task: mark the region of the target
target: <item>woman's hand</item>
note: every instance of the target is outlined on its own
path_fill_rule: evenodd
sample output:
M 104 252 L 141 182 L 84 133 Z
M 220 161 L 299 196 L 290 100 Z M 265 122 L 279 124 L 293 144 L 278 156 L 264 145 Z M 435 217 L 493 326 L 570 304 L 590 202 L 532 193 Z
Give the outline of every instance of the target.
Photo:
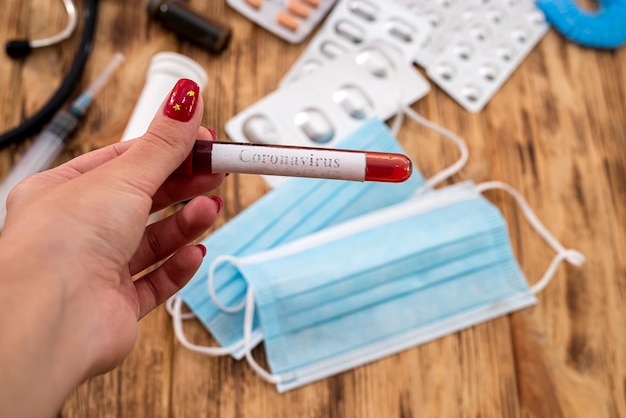
M 3 335 L 0 347 L 0 412 L 23 416 L 54 413 L 75 386 L 87 377 L 110 370 L 121 362 L 131 350 L 137 334 L 137 321 L 181 288 L 193 275 L 201 263 L 205 250 L 203 246 L 188 246 L 212 225 L 223 204 L 218 197 L 208 197 L 201 194 L 220 186 L 224 175 L 180 176 L 171 175 L 191 151 L 196 138 L 211 139 L 210 131 L 199 128 L 203 110 L 203 102 L 196 84 L 189 80 L 179 80 L 144 136 L 131 141 L 118 143 L 81 156 L 61 166 L 26 179 L 13 190 L 7 201 L 7 217 L 0 241 L 0 311 L 0 331 Z M 195 196 L 182 210 L 163 220 L 146 227 L 150 213 Z M 162 265 L 133 282 L 133 276 L 165 259 Z M 2 405 L 21 404 L 29 408 L 4 411 Z

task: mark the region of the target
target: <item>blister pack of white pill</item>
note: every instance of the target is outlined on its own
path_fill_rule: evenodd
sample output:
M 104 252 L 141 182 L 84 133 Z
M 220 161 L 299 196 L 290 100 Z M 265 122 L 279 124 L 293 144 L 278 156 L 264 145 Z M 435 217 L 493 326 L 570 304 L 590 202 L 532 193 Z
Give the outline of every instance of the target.
M 303 41 L 328 13 L 337 0 L 226 0 L 229 5 L 247 18 L 283 39 L 291 43 L 299 43 Z
M 489 101 L 549 29 L 542 12 L 534 4 L 532 0 L 396 0 L 418 16 L 428 19 L 433 26 L 431 36 L 424 48 L 418 50 L 415 61 L 426 69 L 429 78 L 438 85 L 466 109 L 473 112 L 480 111 Z
M 453 37 L 443 51 L 428 65 L 427 72 L 430 78 L 459 103 L 469 111 L 478 112 L 484 107 L 544 35 L 548 28 L 543 13 L 528 2 L 511 0 L 506 0 L 506 7 L 493 9 L 487 14 L 478 14 L 469 19 L 463 29 Z
M 395 0 L 395 3 L 401 5 L 406 8 L 410 14 L 427 21 L 431 27 L 430 35 L 426 41 L 422 48 L 418 49 L 414 57 L 414 62 L 423 67 L 426 68 L 433 58 L 441 54 L 444 47 L 449 43 L 450 39 L 462 29 L 469 17 L 468 13 L 464 13 L 464 9 L 471 10 L 475 10 L 476 5 L 481 6 L 483 0 Z
M 282 87 L 240 112 L 226 123 L 225 130 L 232 141 L 314 147 L 332 147 L 370 118 L 375 117 L 385 120 L 398 113 L 401 106 L 408 106 L 426 95 L 430 89 L 429 82 L 396 50 L 383 42 L 375 42 L 363 46 L 329 63 L 318 70 Z M 265 176 L 269 186 L 275 186 L 285 179 L 275 176 Z
M 340 0 L 327 18 L 323 25 L 309 43 L 306 49 L 291 67 L 280 82 L 281 86 L 315 70 L 329 62 L 373 40 L 385 42 L 399 51 L 405 58 L 406 62 L 411 62 L 416 53 L 428 39 L 431 27 L 425 19 L 407 13 L 407 9 L 390 1 L 372 0 Z

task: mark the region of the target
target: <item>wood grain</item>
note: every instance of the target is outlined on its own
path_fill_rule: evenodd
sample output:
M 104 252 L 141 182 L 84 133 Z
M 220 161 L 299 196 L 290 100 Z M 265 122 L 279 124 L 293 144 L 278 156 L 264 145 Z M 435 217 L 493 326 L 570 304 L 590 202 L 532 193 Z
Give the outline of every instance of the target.
M 567 42 L 551 30 L 481 113 L 468 114 L 436 86 L 429 95 L 412 106 L 417 112 L 461 135 L 470 147 L 470 162 L 451 182 L 502 180 L 521 190 L 542 220 L 562 242 L 583 252 L 588 260 L 582 268 L 561 266 L 553 281 L 540 296 L 538 305 L 281 395 L 254 374 L 246 363 L 226 358 L 207 358 L 188 351 L 175 340 L 167 312 L 162 307 L 141 321 L 138 341 L 132 353 L 118 369 L 82 384 L 59 412 L 62 417 L 541 417 L 626 417 L 626 159 L 626 49 L 611 52 L 586 49 Z M 81 129 L 56 163 L 118 140 L 143 85 L 149 58 L 157 51 L 180 51 L 201 63 L 211 77 L 203 94 L 206 104 L 204 123 L 224 136 L 224 122 L 275 89 L 279 80 L 307 45 L 289 45 L 247 21 L 220 1 L 189 1 L 199 13 L 231 23 L 235 35 L 231 45 L 222 55 L 215 56 L 182 42 L 146 17 L 143 1 L 102 0 L 100 6 L 96 41 L 80 87 L 85 87 L 117 50 L 126 54 L 128 60 L 95 101 Z M 60 46 L 38 51 L 22 62 L 0 57 L 0 130 L 12 128 L 42 105 L 67 71 L 79 40 L 77 35 Z M 66 24 L 60 1 L 5 0 L 0 18 L 0 39 L 45 36 Z M 537 281 L 554 255 L 528 225 L 512 200 L 502 193 L 491 192 L 487 196 L 501 208 L 509 224 L 511 240 L 521 265 L 530 282 Z M 413 122 L 405 121 L 398 138 L 423 173 L 430 176 L 457 159 L 455 148 Z M 269 189 L 258 176 L 231 175 L 217 192 L 227 202 L 216 228 L 258 199 Z M 5 175 L 27 146 L 28 142 L 0 149 L 0 177 Z M 211 339 L 199 323 L 192 321 L 184 326 L 191 341 L 207 344 Z M 253 354 L 263 362 L 264 352 L 258 347 Z

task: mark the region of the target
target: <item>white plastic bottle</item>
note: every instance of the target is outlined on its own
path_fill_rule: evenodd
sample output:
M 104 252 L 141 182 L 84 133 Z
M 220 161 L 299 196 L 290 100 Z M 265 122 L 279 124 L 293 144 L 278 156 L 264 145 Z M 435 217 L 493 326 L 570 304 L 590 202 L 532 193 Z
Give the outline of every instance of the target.
M 201 90 L 207 85 L 208 75 L 198 63 L 187 56 L 172 52 L 162 52 L 154 55 L 150 63 L 147 73 L 146 82 L 122 136 L 121 141 L 132 139 L 144 134 L 162 102 L 179 79 L 186 78 L 193 80 L 198 84 Z

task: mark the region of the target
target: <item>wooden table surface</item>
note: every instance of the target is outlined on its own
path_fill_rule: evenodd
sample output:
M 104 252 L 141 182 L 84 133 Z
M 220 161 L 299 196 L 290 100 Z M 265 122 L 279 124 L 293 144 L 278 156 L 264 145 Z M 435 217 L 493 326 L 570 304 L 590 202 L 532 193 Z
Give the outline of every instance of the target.
M 436 87 L 412 109 L 464 137 L 470 148 L 470 161 L 451 182 L 497 180 L 507 182 L 522 192 L 542 220 L 565 245 L 581 250 L 588 257 L 584 267 L 561 266 L 536 306 L 468 329 L 282 395 L 258 377 L 246 363 L 226 358 L 209 358 L 188 351 L 176 341 L 168 315 L 162 306 L 141 322 L 139 338 L 133 351 L 120 368 L 82 384 L 59 413 L 63 417 L 327 417 L 626 417 L 626 204 L 626 49 L 610 52 L 582 48 L 567 42 L 551 29 L 481 113 L 470 114 Z M 149 59 L 158 51 L 179 51 L 200 62 L 211 78 L 203 94 L 207 105 L 203 122 L 224 136 L 224 122 L 275 89 L 279 80 L 307 45 L 289 45 L 241 17 L 222 1 L 188 1 L 197 12 L 231 23 L 235 38 L 223 54 L 216 56 L 182 42 L 147 17 L 143 1 L 104 0 L 100 2 L 96 41 L 80 87 L 86 86 L 117 50 L 126 54 L 126 62 L 96 100 L 81 129 L 55 164 L 118 140 L 142 88 Z M 80 33 L 61 45 L 36 52 L 22 62 L 0 56 L 0 130 L 9 129 L 40 107 L 56 87 L 71 63 Z M 60 1 L 4 0 L 0 20 L 0 39 L 45 36 L 64 26 L 66 17 Z M 501 208 L 509 224 L 511 239 L 521 266 L 531 283 L 538 280 L 554 254 L 533 232 L 510 197 L 494 191 L 487 196 Z M 431 175 L 456 159 L 456 149 L 416 124 L 406 120 L 398 138 L 423 173 Z M 231 175 L 217 192 L 225 201 L 225 209 L 218 222 L 219 227 L 269 190 L 259 176 Z M 0 149 L 0 177 L 5 175 L 27 146 L 29 142 Z M 185 328 L 190 339 L 198 344 L 212 342 L 200 323 L 191 321 Z M 263 348 L 256 348 L 255 357 L 263 359 Z

